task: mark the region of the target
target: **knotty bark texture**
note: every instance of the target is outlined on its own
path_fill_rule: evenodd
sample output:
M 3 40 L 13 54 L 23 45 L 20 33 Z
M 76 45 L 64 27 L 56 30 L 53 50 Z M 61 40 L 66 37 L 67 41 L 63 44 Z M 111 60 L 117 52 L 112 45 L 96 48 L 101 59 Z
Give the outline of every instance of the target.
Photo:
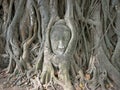
M 0 63 L 4 63 L 5 65 L 0 64 L 0 68 L 8 66 L 4 71 L 8 74 L 10 74 L 7 81 L 6 80 L 5 86 L 16 86 L 14 85 L 22 86 L 26 86 L 26 83 L 33 88 L 31 89 L 40 90 L 45 90 L 43 89 L 52 90 L 119 90 L 120 86 L 120 27 L 119 23 L 120 19 L 120 4 L 119 0 L 0 0 Z

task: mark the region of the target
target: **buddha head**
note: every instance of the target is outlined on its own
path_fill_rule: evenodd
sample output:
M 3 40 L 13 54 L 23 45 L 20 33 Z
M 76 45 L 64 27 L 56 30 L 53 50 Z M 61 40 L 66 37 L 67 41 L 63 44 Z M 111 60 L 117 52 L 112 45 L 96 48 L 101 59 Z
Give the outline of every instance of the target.
M 59 20 L 59 21 L 55 23 L 55 25 L 51 28 L 50 37 L 51 47 L 54 54 L 59 55 L 64 54 L 65 51 L 67 47 L 71 37 L 71 32 L 69 28 L 69 26 L 68 28 L 65 24 L 65 21 L 63 20 Z

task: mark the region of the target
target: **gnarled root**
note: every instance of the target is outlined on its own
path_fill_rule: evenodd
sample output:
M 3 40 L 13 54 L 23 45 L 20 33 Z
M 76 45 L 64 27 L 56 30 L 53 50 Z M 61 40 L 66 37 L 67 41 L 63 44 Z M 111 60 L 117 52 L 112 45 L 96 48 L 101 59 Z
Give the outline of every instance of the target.
M 87 73 L 85 77 L 85 88 L 89 90 L 89 89 L 96 90 L 99 88 L 101 88 L 101 90 L 107 90 L 113 87 L 111 84 L 111 82 L 108 78 L 107 75 L 107 71 L 101 67 L 100 68 L 99 62 L 95 56 L 91 56 L 93 57 L 91 58 L 89 67 L 87 71 Z
M 47 84 L 51 79 L 52 81 L 52 77 L 54 77 L 54 70 L 51 63 L 49 62 L 47 63 L 43 63 L 44 66 L 43 67 L 42 74 L 41 72 L 40 80 L 42 84 Z
M 58 75 L 59 80 L 63 82 L 65 84 L 63 85 L 62 85 L 64 89 L 65 90 L 74 90 L 74 88 L 71 82 L 70 73 L 69 74 L 70 68 L 69 62 L 68 65 L 65 63 L 61 63 L 59 66 L 59 70 L 60 68 Z
M 53 63 L 49 62 L 44 62 L 43 65 L 44 65 L 43 68 L 40 78 L 40 82 L 42 83 L 45 88 L 47 88 L 50 84 L 50 88 L 51 86 L 54 90 L 55 89 L 54 85 L 57 84 L 64 88 L 64 90 L 74 90 L 74 88 L 71 82 L 71 79 L 69 71 L 70 73 L 70 62 L 69 65 L 64 62 L 60 63 L 58 67 L 59 68 L 57 72 L 55 69 L 55 66 L 51 64 Z

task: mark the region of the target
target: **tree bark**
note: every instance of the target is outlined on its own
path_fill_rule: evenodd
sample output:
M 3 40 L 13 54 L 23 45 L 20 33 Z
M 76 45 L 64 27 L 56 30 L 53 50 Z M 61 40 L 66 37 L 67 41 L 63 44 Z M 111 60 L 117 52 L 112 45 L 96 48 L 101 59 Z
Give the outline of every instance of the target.
M 67 90 L 117 90 L 120 88 L 119 83 L 120 85 L 119 77 L 120 79 L 120 64 L 119 59 L 120 55 L 120 34 L 119 29 L 120 29 L 119 25 L 120 17 L 120 4 L 119 0 L 75 0 L 0 0 L 0 60 L 6 59 L 5 60 L 9 59 L 8 63 L 9 63 L 6 73 L 10 73 L 11 75 L 8 80 L 13 85 L 19 84 L 22 85 L 26 83 L 26 82 L 30 84 L 35 88 L 40 90 L 45 89 L 51 90 L 50 88 L 54 89 Z M 13 82 L 13 78 L 16 78 Z

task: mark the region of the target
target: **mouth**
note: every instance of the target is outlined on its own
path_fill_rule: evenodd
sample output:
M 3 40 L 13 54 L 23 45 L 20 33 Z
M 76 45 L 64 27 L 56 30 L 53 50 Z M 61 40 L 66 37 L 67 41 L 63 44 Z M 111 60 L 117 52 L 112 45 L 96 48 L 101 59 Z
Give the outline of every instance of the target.
M 58 48 L 57 53 L 59 54 L 63 54 L 64 52 L 64 48 Z

